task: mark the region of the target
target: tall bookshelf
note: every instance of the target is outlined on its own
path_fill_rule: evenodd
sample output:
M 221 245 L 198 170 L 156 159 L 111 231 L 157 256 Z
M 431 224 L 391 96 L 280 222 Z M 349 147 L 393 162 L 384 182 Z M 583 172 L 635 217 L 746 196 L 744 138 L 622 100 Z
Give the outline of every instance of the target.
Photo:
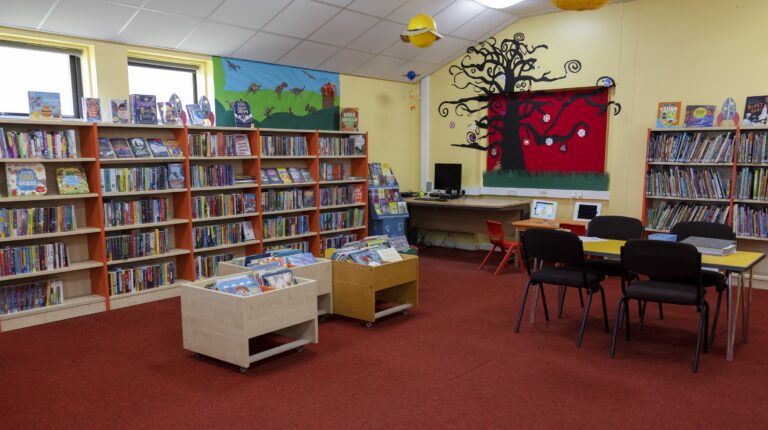
M 166 126 L 103 123 L 93 124 L 80 121 L 34 121 L 23 119 L 0 119 L 0 127 L 14 131 L 41 130 L 45 131 L 74 130 L 77 143 L 77 158 L 59 159 L 0 159 L 0 204 L 4 208 L 36 208 L 74 204 L 76 230 L 0 238 L 0 247 L 45 243 L 55 240 L 64 242 L 69 250 L 70 264 L 66 267 L 46 271 L 0 276 L 0 289 L 25 283 L 51 279 L 62 280 L 64 303 L 0 315 L 0 332 L 178 296 L 180 281 L 204 279 L 216 273 L 200 273 L 195 261 L 212 255 L 229 254 L 235 257 L 282 247 L 303 247 L 319 257 L 324 239 L 342 234 L 349 240 L 364 238 L 368 233 L 367 190 L 368 165 L 367 133 L 308 130 L 250 129 L 220 127 Z M 102 192 L 101 169 L 154 167 L 170 163 L 182 163 L 185 175 L 185 188 L 118 192 Z M 165 158 L 99 159 L 98 138 L 159 138 L 178 141 L 183 152 L 183 157 Z M 110 291 L 108 271 L 118 268 L 129 268 L 164 262 L 174 262 L 176 282 L 143 290 L 116 294 Z M 117 201 L 133 202 L 148 199 L 166 199 L 170 214 L 161 221 L 127 225 L 106 225 L 104 204 Z M 167 231 L 168 249 L 162 253 L 107 261 L 107 242 L 109 237 L 131 233 L 153 232 L 157 229 Z M 46 168 L 48 193 L 42 196 L 9 197 L 6 184 L 5 165 L 11 162 L 41 162 Z M 213 216 L 194 214 L 193 203 L 197 197 L 255 193 L 256 211 Z M 251 155 L 203 155 L 190 153 L 190 137 L 203 134 L 214 135 L 220 140 L 235 135 L 247 135 Z M 240 222 L 249 222 L 256 239 L 203 247 L 196 246 L 194 233 L 197 226 L 225 226 Z M 231 165 L 235 175 L 256 177 L 256 182 L 221 186 L 191 187 L 191 169 L 209 165 Z M 295 209 L 264 211 L 262 192 L 276 191 L 311 190 L 315 195 L 311 205 Z M 81 166 L 87 176 L 89 194 L 58 195 L 55 170 L 59 166 Z M 298 215 L 308 216 L 309 228 L 300 234 L 274 236 L 263 234 L 264 220 Z M 321 189 L 359 183 L 362 187 L 363 202 L 336 205 L 322 205 L 319 197 Z M 263 153 L 262 137 L 300 137 L 307 141 L 307 154 L 272 155 Z M 293 167 L 307 169 L 314 180 L 300 183 L 284 184 L 262 183 L 261 168 Z M 320 139 L 346 139 L 356 135 L 365 142 L 362 154 L 320 154 Z M 327 213 L 343 213 L 349 210 L 359 210 L 361 222 L 336 228 L 320 225 Z M 343 176 L 326 179 L 320 170 L 329 163 L 343 166 Z

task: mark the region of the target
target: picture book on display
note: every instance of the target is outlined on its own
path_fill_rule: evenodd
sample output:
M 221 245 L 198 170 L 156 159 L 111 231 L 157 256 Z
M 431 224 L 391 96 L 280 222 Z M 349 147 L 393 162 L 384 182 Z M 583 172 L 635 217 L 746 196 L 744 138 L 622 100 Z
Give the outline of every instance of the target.
M 125 99 L 111 99 L 110 104 L 112 120 L 112 123 L 122 124 L 126 124 L 130 122 L 129 113 L 128 101 Z
M 186 107 L 190 124 L 193 125 L 204 125 L 206 118 L 199 104 L 187 104 Z
M 656 127 L 661 128 L 679 127 L 681 124 L 681 116 L 680 118 L 682 102 L 660 102 L 658 105 Z
M 251 155 L 250 145 L 249 143 L 248 136 L 243 134 L 238 134 L 234 135 L 231 135 L 231 137 L 234 141 L 235 145 L 235 151 L 236 155 L 241 156 L 247 156 Z
M 358 131 L 359 112 L 358 108 L 344 108 L 340 110 L 340 131 Z
M 125 138 L 110 138 L 109 142 L 117 158 L 134 158 L 133 152 L 128 142 Z
M 61 119 L 61 109 L 60 94 L 52 92 L 28 91 L 29 113 L 31 119 Z
M 10 196 L 44 195 L 47 193 L 45 168 L 42 163 L 6 163 L 6 174 L 8 191 Z
M 254 294 L 262 293 L 258 280 L 251 274 L 243 274 L 224 278 L 216 281 L 214 285 L 216 290 L 226 293 L 242 296 L 248 296 Z
M 712 105 L 690 105 L 686 107 L 685 127 L 712 127 L 714 123 L 716 106 Z
M 746 103 L 742 125 L 748 126 L 753 125 L 764 125 L 768 124 L 768 96 L 751 96 L 746 98 Z
M 244 213 L 255 213 L 257 208 L 256 201 L 256 194 L 252 193 L 243 193 L 244 205 Z
M 139 158 L 152 157 L 152 155 L 144 138 L 138 137 L 133 137 L 128 139 L 133 153 L 135 157 Z
M 296 282 L 293 274 L 290 269 L 283 269 L 266 273 L 262 275 L 262 279 L 265 285 L 274 288 L 285 288 L 294 285 Z
M 85 173 L 81 167 L 66 167 L 64 168 L 58 168 L 56 172 L 59 194 L 65 195 L 70 194 L 85 194 L 89 192 L 89 187 Z
M 158 138 L 148 138 L 146 140 L 148 145 L 151 152 L 154 157 L 169 157 L 170 155 L 168 150 L 165 144 L 162 139 Z
M 168 182 L 169 188 L 174 189 L 180 189 L 185 188 L 186 184 L 185 183 L 184 165 L 181 163 L 168 163 Z
M 158 124 L 156 96 L 150 95 L 132 94 L 130 97 L 132 118 L 134 124 Z
M 178 113 L 177 113 L 173 104 L 169 102 L 157 102 L 158 110 L 162 124 L 169 125 L 175 125 L 179 123 Z
M 82 97 L 82 108 L 84 119 L 88 122 L 101 122 L 102 120 L 100 98 Z
M 98 138 L 99 154 L 100 158 L 107 159 L 112 159 L 116 158 L 115 153 L 111 146 L 108 138 Z
M 250 106 L 245 100 L 239 100 L 234 102 L 232 107 L 235 121 L 235 126 L 237 127 L 252 128 L 254 124 Z
M 165 141 L 165 145 L 171 157 L 182 157 L 184 156 L 183 151 L 181 147 L 177 141 L 173 140 L 167 140 L 169 141 Z

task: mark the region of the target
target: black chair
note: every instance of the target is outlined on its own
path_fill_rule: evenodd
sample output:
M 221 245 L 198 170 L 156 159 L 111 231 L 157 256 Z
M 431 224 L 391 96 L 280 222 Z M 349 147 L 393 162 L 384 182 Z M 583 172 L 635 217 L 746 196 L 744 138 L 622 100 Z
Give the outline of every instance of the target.
M 624 320 L 627 340 L 630 338 L 630 330 L 628 306 L 630 300 L 695 306 L 700 314 L 696 349 L 692 371 L 697 373 L 703 335 L 703 350 L 707 353 L 707 342 L 709 306 L 705 299 L 705 290 L 701 284 L 701 255 L 693 245 L 672 242 L 649 240 L 630 240 L 622 247 L 621 258 L 625 273 L 634 273 L 647 276 L 647 280 L 630 279 L 627 275 L 622 277 L 622 295 L 617 306 L 617 316 L 612 336 L 610 355 L 612 359 L 615 355 L 616 340 L 620 322 Z
M 678 223 L 672 227 L 671 233 L 677 235 L 677 240 L 680 241 L 692 236 L 735 241 L 737 236 L 730 226 L 724 224 L 709 222 L 691 221 Z M 718 295 L 713 317 L 710 337 L 709 342 L 714 343 L 715 336 L 723 295 L 728 288 L 727 281 L 729 274 L 728 272 L 724 273 L 712 270 L 702 270 L 702 285 L 706 288 L 715 288 Z
M 577 346 L 581 346 L 585 327 L 587 322 L 593 294 L 599 291 L 601 295 L 604 321 L 606 333 L 609 333 L 604 290 L 600 283 L 604 278 L 602 273 L 586 270 L 582 242 L 575 234 L 565 231 L 546 229 L 529 229 L 522 236 L 522 249 L 529 280 L 525 287 L 521 304 L 514 332 L 518 334 L 528 294 L 531 285 L 538 285 L 545 313 L 545 317 L 548 322 L 549 318 L 544 292 L 543 283 L 585 289 L 588 295 L 578 335 Z

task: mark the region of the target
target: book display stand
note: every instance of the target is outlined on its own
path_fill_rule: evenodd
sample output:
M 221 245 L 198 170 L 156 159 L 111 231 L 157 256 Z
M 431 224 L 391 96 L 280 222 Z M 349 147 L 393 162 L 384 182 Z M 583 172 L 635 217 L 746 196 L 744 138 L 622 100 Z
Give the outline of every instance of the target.
M 399 185 L 389 166 L 378 163 L 369 163 L 369 230 L 371 235 L 381 235 L 394 236 L 405 235 L 405 220 L 409 217 L 407 205 L 400 194 Z

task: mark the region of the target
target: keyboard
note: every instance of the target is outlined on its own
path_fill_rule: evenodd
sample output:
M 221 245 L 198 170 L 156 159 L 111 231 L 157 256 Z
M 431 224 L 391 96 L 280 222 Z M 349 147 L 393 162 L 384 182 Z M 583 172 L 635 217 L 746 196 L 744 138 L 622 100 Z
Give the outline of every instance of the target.
M 419 201 L 435 201 L 446 202 L 447 200 L 446 198 L 440 197 L 417 197 L 413 199 Z

